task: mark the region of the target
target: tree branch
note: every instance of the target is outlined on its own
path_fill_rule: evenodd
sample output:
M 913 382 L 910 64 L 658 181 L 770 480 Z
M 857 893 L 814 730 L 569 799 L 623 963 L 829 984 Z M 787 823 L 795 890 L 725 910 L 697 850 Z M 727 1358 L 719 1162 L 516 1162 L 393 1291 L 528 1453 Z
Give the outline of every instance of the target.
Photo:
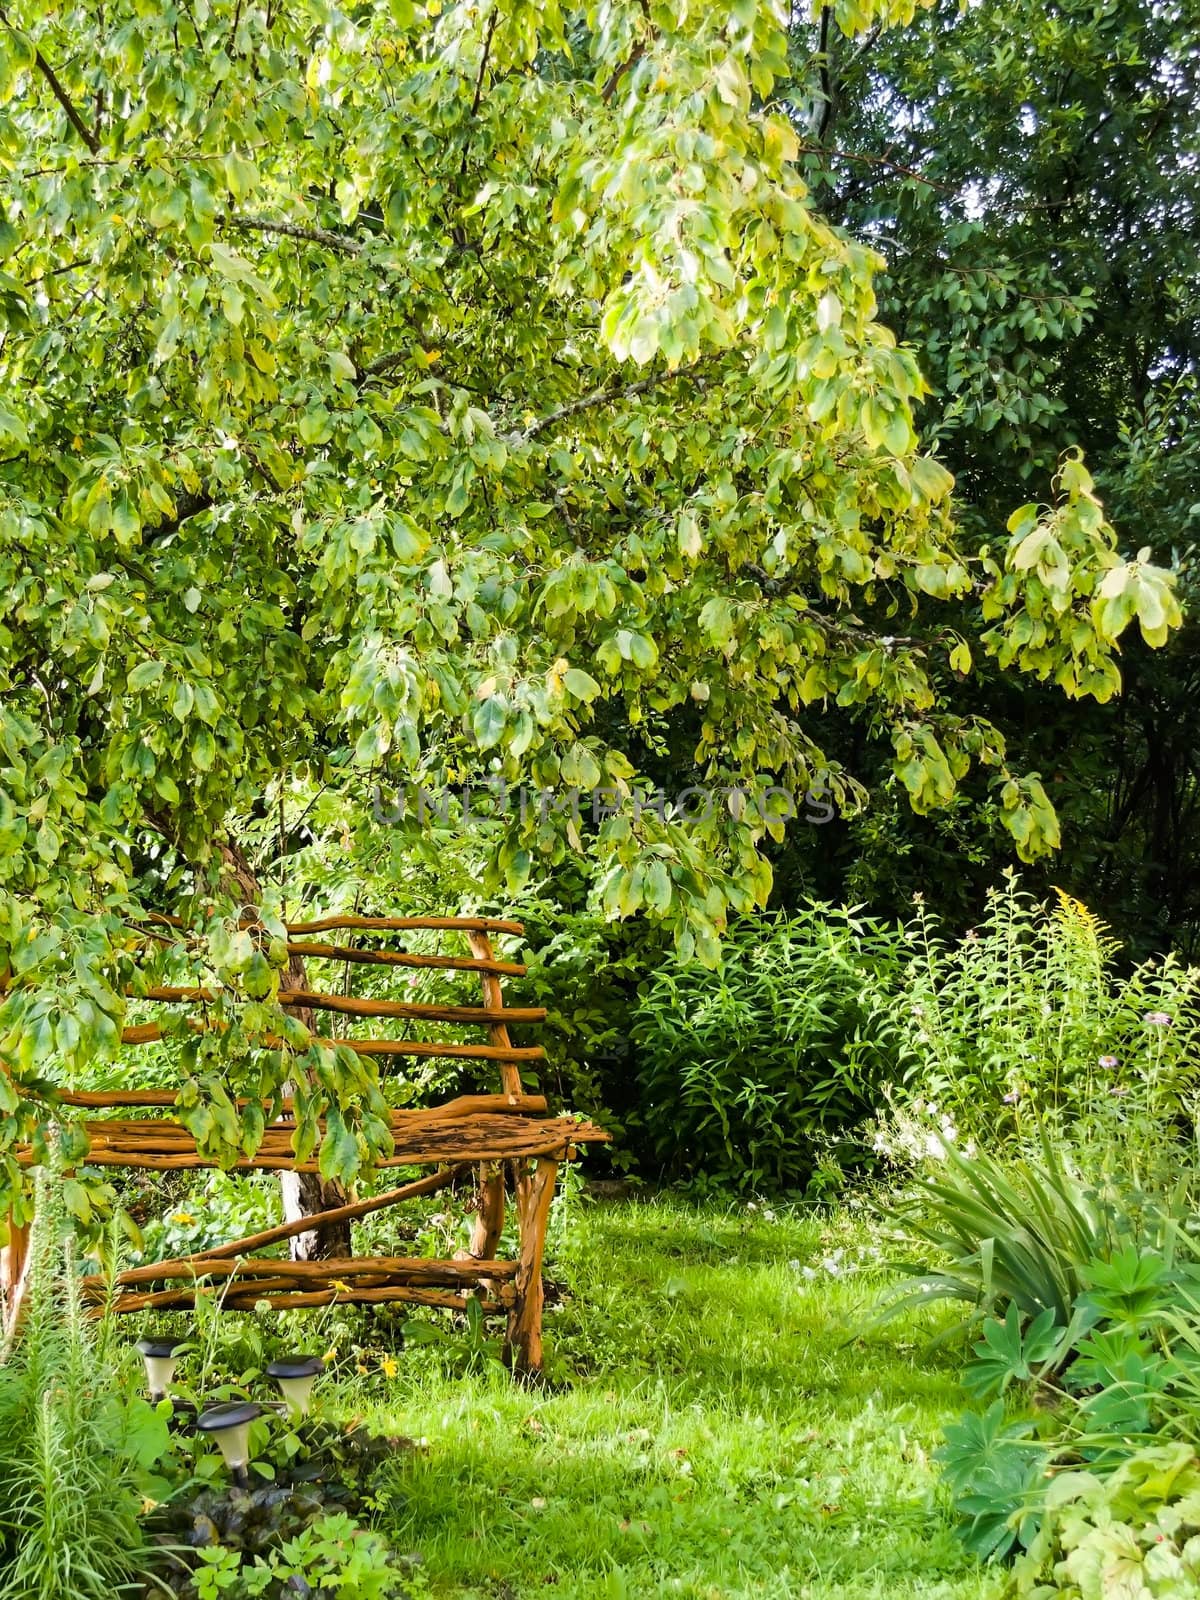
M 959 194 L 960 185 L 946 183 L 930 178 L 920 171 L 882 156 L 844 150 L 809 141 L 798 141 L 798 148 L 801 152 L 822 155 L 831 160 L 842 160 L 884 169 L 949 194 Z
M 823 145 L 834 115 L 834 92 L 830 67 L 829 37 L 832 7 L 826 3 L 821 7 L 818 52 L 820 82 L 820 93 L 819 108 L 814 106 L 814 113 L 810 123 L 810 131 L 819 144 Z
M 87 125 L 53 69 L 39 50 L 35 48 L 35 63 L 72 125 L 91 153 L 96 156 L 100 147 L 99 141 Z M 18 31 L 9 20 L 6 12 L 0 9 L 0 20 L 9 31 L 15 35 Z
M 362 253 L 364 246 L 362 242 L 348 235 L 318 227 L 295 223 L 282 219 L 251 217 L 230 217 L 226 219 L 228 226 L 238 230 L 276 234 L 320 244 L 337 252 L 350 256 L 356 256 Z
M 358 369 L 358 381 L 360 385 L 372 378 L 384 375 L 395 367 L 402 364 L 408 357 L 410 351 L 392 351 L 381 356 Z
M 702 359 L 680 368 L 651 375 L 619 388 L 601 387 L 573 401 L 568 402 L 530 424 L 505 436 L 506 442 L 514 444 L 527 443 L 565 418 L 606 403 L 632 397 L 649 391 L 666 382 L 678 379 L 695 372 L 702 364 Z
M 485 77 L 490 57 L 490 51 L 499 18 L 499 5 L 494 4 L 492 10 L 486 35 L 483 44 L 481 59 L 469 117 L 473 121 L 478 114 L 481 102 Z
M 629 56 L 614 69 L 601 91 L 601 100 L 606 104 L 610 103 L 625 75 L 641 60 L 645 53 L 646 46 L 644 41 L 639 41 L 633 48 Z

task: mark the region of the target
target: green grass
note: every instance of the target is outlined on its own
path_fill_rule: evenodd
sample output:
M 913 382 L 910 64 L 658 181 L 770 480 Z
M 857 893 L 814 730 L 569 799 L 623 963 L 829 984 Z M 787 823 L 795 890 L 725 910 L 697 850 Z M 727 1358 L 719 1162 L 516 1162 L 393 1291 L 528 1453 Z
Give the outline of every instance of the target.
M 562 1285 L 562 1301 L 546 1315 L 551 1377 L 564 1387 L 538 1392 L 515 1387 L 502 1373 L 450 1376 L 425 1346 L 404 1353 L 396 1379 L 364 1379 L 363 1414 L 370 1425 L 428 1440 L 426 1449 L 396 1458 L 394 1506 L 384 1529 L 401 1552 L 420 1552 L 431 1593 L 460 1600 L 521 1600 L 550 1593 L 558 1600 L 643 1600 L 676 1595 L 698 1600 L 908 1600 L 982 1600 L 999 1592 L 997 1575 L 981 1572 L 961 1551 L 939 1497 L 931 1458 L 943 1423 L 962 1406 L 953 1353 L 931 1354 L 929 1316 L 861 1333 L 880 1280 L 866 1233 L 852 1222 L 737 1207 L 714 1210 L 660 1198 L 646 1203 L 571 1203 L 549 1273 Z M 833 1275 L 820 1262 L 837 1248 L 867 1265 Z

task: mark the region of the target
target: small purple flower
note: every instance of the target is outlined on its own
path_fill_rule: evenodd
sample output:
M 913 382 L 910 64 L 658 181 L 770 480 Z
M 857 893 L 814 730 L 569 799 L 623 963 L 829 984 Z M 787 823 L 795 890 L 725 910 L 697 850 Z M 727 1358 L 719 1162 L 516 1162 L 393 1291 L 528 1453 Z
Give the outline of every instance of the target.
M 1164 1012 L 1154 1011 L 1146 1014 L 1144 1018 L 1145 1024 L 1156 1027 L 1167 1027 L 1172 1025 L 1172 1018 Z
M 1111 1071 L 1116 1070 L 1119 1066 L 1119 1060 L 1115 1055 L 1107 1054 L 1098 1058 L 1098 1066 L 1107 1071 Z
M 1002 1103 L 1006 1105 L 1014 1105 L 1018 1103 L 1020 1099 L 1020 1091 L 1014 1090 L 1002 1096 Z

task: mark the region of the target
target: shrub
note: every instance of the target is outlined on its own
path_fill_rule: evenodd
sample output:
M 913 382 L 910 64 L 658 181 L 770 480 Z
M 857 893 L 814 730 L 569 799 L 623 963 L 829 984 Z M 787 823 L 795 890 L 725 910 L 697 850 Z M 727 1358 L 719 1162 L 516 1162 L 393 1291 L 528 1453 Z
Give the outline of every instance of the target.
M 630 1117 L 654 1162 L 672 1177 L 704 1176 L 746 1190 L 800 1186 L 811 1176 L 821 1150 L 853 1129 L 879 1105 L 882 1089 L 894 1076 L 896 1067 L 889 997 L 899 978 L 903 947 L 898 929 L 849 911 L 813 904 L 797 915 L 735 923 L 725 941 L 720 972 L 669 959 L 643 983 L 633 1017 L 634 1075 L 638 1090 L 637 1112 Z
M 932 1103 L 953 1118 L 963 1135 L 1019 1141 L 1036 1121 L 1074 1130 L 1079 1143 L 1119 1144 L 1123 1168 L 1135 1162 L 1145 1175 L 1170 1170 L 1176 1158 L 1167 1132 L 1192 1137 L 1200 1069 L 1200 970 L 1181 967 L 1171 955 L 1145 962 L 1123 978 L 1117 968 L 1118 944 L 1083 904 L 1060 891 L 1054 908 L 1040 905 L 1010 877 L 993 893 L 978 926 L 960 940 L 950 942 L 920 904 L 907 932 L 910 953 L 892 998 L 904 1067 L 904 1102 L 909 1106 Z

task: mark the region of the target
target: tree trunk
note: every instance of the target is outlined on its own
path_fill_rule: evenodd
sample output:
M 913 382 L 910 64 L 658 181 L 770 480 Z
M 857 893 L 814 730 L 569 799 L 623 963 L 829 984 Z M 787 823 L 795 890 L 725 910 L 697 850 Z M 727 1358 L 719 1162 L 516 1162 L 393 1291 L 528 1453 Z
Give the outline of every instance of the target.
M 324 1180 L 318 1173 L 283 1172 L 279 1177 L 285 1221 L 292 1222 L 346 1204 L 347 1192 L 341 1184 Z M 343 1220 L 318 1230 L 309 1231 L 293 1236 L 289 1245 L 292 1259 L 307 1261 L 349 1257 L 353 1253 L 350 1221 Z M 224 884 L 244 906 L 255 908 L 261 905 L 261 889 L 244 853 L 236 843 L 220 845 L 224 866 Z M 308 986 L 305 966 L 302 956 L 290 955 L 285 974 L 286 988 L 304 991 Z M 305 1008 L 289 1007 L 289 1011 L 311 1029 L 313 1025 L 312 1013 Z

